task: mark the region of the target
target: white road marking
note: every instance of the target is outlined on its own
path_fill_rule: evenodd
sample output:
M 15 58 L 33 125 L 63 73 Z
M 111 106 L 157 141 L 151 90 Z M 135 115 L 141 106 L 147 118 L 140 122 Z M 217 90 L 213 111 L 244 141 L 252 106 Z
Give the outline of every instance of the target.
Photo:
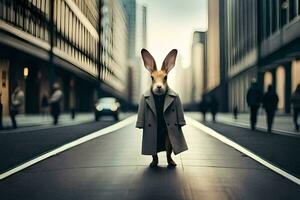
M 63 145 L 47 153 L 28 161 L 16 167 L 1 174 L 0 175 L 0 180 L 1 180 L 18 172 L 33 165 L 50 157 L 58 154 L 64 151 L 96 138 L 109 133 L 113 132 L 126 126 L 136 121 L 136 115 L 127 118 L 119 122 L 108 127 L 102 129 L 80 138 L 72 142 Z
M 276 129 L 272 129 L 272 133 L 282 135 L 296 137 L 300 137 L 300 135 L 295 132 L 288 131 Z M 242 128 L 250 128 L 250 126 L 248 124 L 240 122 L 233 122 L 225 120 L 221 121 L 220 122 L 220 123 L 224 123 L 225 124 L 234 126 Z M 266 132 L 267 130 L 266 128 L 261 126 L 257 126 L 256 129 L 262 131 Z
M 300 179 L 290 174 L 284 170 L 267 161 L 245 148 L 224 136 L 220 134 L 212 129 L 189 117 L 186 117 L 187 121 L 187 124 L 190 124 L 215 138 L 228 145 L 248 156 L 260 163 L 266 167 L 279 174 L 299 185 L 300 185 Z

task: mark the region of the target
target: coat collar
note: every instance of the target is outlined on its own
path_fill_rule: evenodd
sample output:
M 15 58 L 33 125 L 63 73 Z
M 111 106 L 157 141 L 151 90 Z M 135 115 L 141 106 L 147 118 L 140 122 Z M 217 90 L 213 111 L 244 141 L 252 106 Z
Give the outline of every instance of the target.
M 163 108 L 164 113 L 165 111 L 170 105 L 173 102 L 174 98 L 178 95 L 170 88 L 168 88 L 166 95 L 164 105 L 164 110 Z M 156 109 L 154 99 L 154 97 L 151 91 L 152 90 L 149 90 L 145 92 L 144 96 L 146 100 L 147 103 L 154 114 L 156 115 Z

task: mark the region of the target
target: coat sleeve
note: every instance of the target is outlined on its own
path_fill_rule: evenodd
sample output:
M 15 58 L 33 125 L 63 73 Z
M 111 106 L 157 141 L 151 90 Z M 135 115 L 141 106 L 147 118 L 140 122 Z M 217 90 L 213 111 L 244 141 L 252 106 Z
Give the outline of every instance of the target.
M 182 126 L 186 125 L 186 120 L 185 122 L 183 107 L 180 99 L 179 96 L 177 96 L 176 101 L 177 116 L 178 122 L 179 125 Z
M 136 125 L 136 128 L 142 128 L 140 129 L 144 128 L 145 112 L 144 114 L 145 108 L 145 100 L 144 96 L 142 96 L 139 104 L 138 113 Z

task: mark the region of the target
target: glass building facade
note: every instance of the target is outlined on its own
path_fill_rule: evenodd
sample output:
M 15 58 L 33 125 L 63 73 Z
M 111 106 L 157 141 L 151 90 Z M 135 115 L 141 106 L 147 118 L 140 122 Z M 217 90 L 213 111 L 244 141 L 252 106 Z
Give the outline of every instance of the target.
M 20 85 L 25 93 L 25 104 L 23 110 L 27 113 L 39 113 L 39 107 L 42 95 L 51 93 L 51 87 L 54 82 L 59 82 L 64 93 L 63 109 L 67 111 L 70 107 L 69 102 L 73 102 L 70 92 L 75 94 L 77 108 L 84 111 L 93 109 L 94 99 L 98 97 L 94 91 L 99 90 L 101 95 L 112 95 L 125 101 L 127 97 L 126 87 L 127 83 L 127 21 L 119 1 L 107 0 L 91 0 L 87 1 L 77 0 L 0 0 L 0 45 L 1 53 L 0 58 L 1 82 L 5 82 L 1 88 L 3 92 L 2 101 L 9 106 L 10 96 L 16 85 Z M 23 74 L 23 68 L 29 69 L 28 77 Z M 7 109 L 3 113 L 8 114 Z

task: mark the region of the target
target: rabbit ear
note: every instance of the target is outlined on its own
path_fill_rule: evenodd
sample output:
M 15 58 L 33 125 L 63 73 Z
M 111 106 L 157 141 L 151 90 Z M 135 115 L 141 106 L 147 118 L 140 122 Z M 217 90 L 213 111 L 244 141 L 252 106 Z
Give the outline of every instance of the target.
M 143 49 L 142 48 L 141 53 L 143 60 L 145 68 L 151 73 L 152 73 L 152 72 L 157 70 L 155 61 L 151 54 L 145 49 Z
M 165 71 L 166 73 L 170 73 L 169 72 L 175 65 L 176 58 L 177 54 L 177 50 L 175 49 L 174 49 L 170 51 L 166 57 L 163 62 L 162 68 L 161 70 Z

